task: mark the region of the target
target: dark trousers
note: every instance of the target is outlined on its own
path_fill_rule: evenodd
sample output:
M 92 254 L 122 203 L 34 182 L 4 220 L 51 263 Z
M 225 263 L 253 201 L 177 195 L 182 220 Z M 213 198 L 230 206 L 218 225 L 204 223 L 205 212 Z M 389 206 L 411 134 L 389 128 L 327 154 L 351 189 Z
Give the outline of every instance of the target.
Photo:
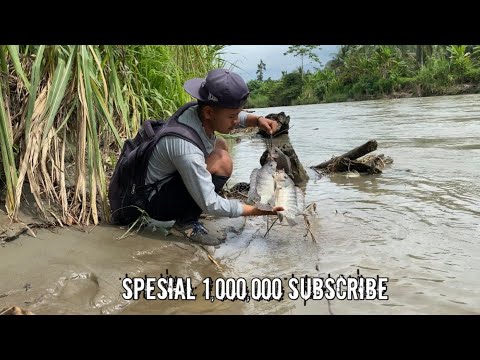
M 178 171 L 173 177 L 161 186 L 160 189 L 154 189 L 155 192 L 146 205 L 145 211 L 149 214 L 150 217 L 159 221 L 166 221 L 175 220 L 179 223 L 188 223 L 192 221 L 198 220 L 202 212 L 201 208 L 199 207 L 189 193 Z M 215 192 L 218 194 L 230 177 L 224 176 L 212 175 L 212 181 L 215 186 Z

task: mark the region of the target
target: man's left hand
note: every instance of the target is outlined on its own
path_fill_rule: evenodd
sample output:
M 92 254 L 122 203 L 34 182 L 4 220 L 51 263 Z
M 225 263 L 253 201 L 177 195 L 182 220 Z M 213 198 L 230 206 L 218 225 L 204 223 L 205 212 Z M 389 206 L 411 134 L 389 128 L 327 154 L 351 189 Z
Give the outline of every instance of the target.
M 274 134 L 277 130 L 278 125 L 277 121 L 265 118 L 263 116 L 258 119 L 258 128 L 264 131 L 268 134 Z

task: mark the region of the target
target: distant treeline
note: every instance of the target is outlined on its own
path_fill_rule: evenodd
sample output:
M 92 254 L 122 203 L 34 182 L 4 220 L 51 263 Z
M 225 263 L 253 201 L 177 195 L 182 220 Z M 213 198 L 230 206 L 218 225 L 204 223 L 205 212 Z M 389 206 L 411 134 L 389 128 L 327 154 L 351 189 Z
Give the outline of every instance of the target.
M 442 95 L 480 92 L 480 45 L 349 45 L 341 46 L 334 59 L 328 62 L 323 69 L 304 72 L 303 67 L 304 60 L 320 63 L 318 57 L 313 51 L 316 46 L 297 46 L 291 46 L 286 55 L 301 56 L 302 64 L 297 70 L 289 73 L 283 72 L 280 80 L 263 79 L 263 74 L 269 64 L 262 61 L 258 64 L 257 79 L 248 83 L 251 93 L 248 106 L 252 108 L 278 106 L 362 100 L 390 97 Z

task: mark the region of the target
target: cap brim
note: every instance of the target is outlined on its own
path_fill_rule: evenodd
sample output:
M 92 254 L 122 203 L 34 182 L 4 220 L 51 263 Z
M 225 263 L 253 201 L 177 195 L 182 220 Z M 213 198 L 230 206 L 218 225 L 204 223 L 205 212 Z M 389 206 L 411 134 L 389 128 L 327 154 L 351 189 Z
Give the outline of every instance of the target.
M 184 87 L 184 88 L 188 94 L 197 99 L 202 101 L 206 100 L 200 95 L 200 90 L 201 86 L 204 81 L 204 79 L 200 78 L 195 78 L 185 82 Z

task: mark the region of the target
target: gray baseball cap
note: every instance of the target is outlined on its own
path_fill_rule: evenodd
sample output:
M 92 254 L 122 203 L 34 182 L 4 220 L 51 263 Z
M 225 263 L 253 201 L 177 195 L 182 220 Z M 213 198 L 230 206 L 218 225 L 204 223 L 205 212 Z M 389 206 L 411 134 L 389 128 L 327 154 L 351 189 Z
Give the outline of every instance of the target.
M 247 85 L 241 76 L 227 69 L 214 69 L 209 72 L 205 79 L 200 78 L 196 78 L 186 81 L 183 88 L 193 97 L 201 101 L 214 104 L 226 108 L 242 108 L 245 104 L 250 93 Z

